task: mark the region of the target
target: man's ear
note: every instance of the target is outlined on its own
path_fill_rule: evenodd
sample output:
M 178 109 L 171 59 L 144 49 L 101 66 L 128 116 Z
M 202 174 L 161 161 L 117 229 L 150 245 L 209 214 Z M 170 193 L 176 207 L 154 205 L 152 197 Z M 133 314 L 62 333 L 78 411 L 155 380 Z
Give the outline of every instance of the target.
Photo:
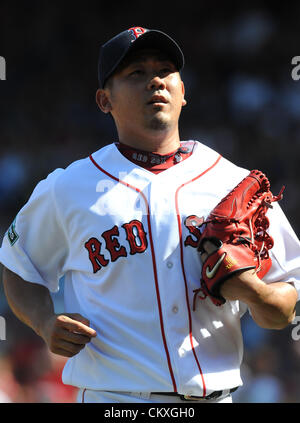
M 98 89 L 96 92 L 96 102 L 101 110 L 102 112 L 107 113 L 111 112 L 112 108 L 110 101 L 109 96 L 106 90 L 102 89 Z
M 183 95 L 182 106 L 184 106 L 188 103 L 187 102 L 185 99 L 185 87 L 183 81 L 182 82 L 182 91 Z

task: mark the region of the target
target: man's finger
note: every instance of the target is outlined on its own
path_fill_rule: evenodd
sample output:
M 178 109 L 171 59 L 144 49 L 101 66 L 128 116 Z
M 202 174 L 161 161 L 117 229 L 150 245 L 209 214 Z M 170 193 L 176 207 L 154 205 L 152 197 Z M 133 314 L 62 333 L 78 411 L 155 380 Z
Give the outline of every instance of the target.
M 70 358 L 71 357 L 75 355 L 75 354 L 60 348 L 56 348 L 52 349 L 52 351 L 53 353 L 61 356 Z
M 75 332 L 65 328 L 66 327 L 58 327 L 56 330 L 56 337 L 65 341 L 80 345 L 81 344 L 86 344 L 91 341 L 91 336 L 86 335 Z
M 213 243 L 209 240 L 207 240 L 203 243 L 203 247 L 207 254 L 211 254 L 219 248 Z
M 90 337 L 94 337 L 97 335 L 96 331 L 83 323 L 77 320 L 75 320 L 65 315 L 61 315 L 57 317 L 57 321 L 58 325 L 72 332 L 82 334 Z
M 69 317 L 73 320 L 79 321 L 80 322 L 87 326 L 90 326 L 90 321 L 85 317 L 78 313 L 64 313 L 64 315 Z
M 71 353 L 75 355 L 76 354 L 82 350 L 85 346 L 85 344 L 73 344 L 75 343 L 65 341 L 60 339 L 61 340 L 57 340 L 57 342 L 53 344 L 53 346 L 56 350 L 58 349 L 62 349 Z
M 203 242 L 202 249 L 204 250 L 200 255 L 202 263 L 204 263 L 209 255 L 211 254 L 219 248 L 213 243 L 208 239 Z

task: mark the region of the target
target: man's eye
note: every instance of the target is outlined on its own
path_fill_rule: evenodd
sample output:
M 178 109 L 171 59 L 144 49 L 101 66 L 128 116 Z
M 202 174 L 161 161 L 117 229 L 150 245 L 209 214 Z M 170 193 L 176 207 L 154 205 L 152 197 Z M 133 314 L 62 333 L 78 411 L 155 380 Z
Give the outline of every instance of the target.
M 130 75 L 134 76 L 141 75 L 142 75 L 143 71 L 140 69 L 136 69 L 132 71 L 131 70 Z
M 162 68 L 161 71 L 162 74 L 168 74 L 174 72 L 172 68 L 168 67 L 164 67 L 166 68 Z

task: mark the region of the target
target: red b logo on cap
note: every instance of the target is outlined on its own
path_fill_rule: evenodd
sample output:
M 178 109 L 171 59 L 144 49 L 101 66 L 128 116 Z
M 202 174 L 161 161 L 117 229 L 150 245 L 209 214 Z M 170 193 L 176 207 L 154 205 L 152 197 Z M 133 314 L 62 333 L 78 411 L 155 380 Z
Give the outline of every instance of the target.
M 127 30 L 133 35 L 135 40 L 144 33 L 146 32 L 146 29 L 141 27 L 133 27 Z

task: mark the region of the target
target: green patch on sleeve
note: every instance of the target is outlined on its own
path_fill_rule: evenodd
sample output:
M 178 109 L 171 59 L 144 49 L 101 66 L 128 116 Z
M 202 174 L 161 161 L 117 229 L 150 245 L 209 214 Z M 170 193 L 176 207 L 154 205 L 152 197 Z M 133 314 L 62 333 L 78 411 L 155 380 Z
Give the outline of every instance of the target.
M 9 228 L 7 232 L 8 239 L 12 247 L 14 245 L 19 238 L 19 236 L 17 232 L 16 231 L 15 224 L 16 226 L 16 219 L 15 219 Z

